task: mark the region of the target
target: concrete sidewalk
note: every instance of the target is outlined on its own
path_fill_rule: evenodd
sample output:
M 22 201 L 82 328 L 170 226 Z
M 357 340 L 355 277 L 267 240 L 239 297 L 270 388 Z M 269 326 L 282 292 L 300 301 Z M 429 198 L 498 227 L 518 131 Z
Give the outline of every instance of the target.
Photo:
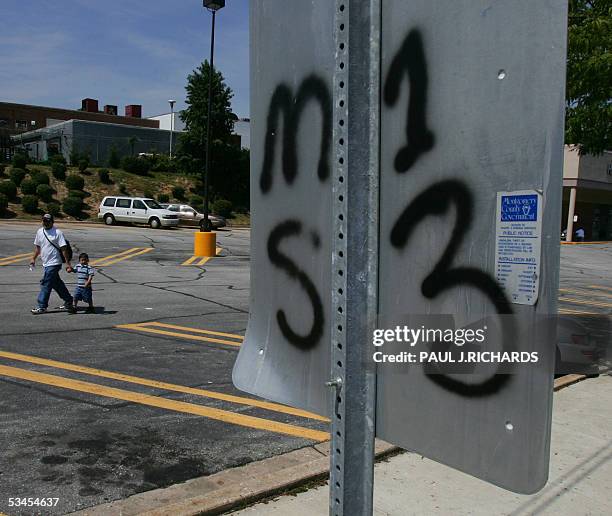
M 586 380 L 556 392 L 554 398 L 550 473 L 548 484 L 538 494 L 526 496 L 511 493 L 414 454 L 406 453 L 377 464 L 375 471 L 375 484 L 374 515 L 428 515 L 432 514 L 475 515 L 607 515 L 612 514 L 612 499 L 610 492 L 612 485 L 612 376 L 603 375 L 598 378 Z M 328 489 L 326 485 L 292 496 L 284 496 L 232 513 L 247 516 L 261 515 L 270 516 L 328 515 Z

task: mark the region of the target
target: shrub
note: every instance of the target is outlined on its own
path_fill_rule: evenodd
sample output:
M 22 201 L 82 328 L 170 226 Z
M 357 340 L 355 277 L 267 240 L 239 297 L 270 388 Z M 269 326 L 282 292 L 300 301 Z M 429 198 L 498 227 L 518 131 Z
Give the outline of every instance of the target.
M 36 194 L 36 189 L 38 185 L 33 179 L 25 179 L 21 184 L 21 193 L 25 195 L 32 195 Z
M 89 159 L 85 158 L 80 158 L 78 162 L 78 167 L 80 172 L 83 173 L 86 171 L 90 164 L 89 161 Z
M 66 160 L 63 155 L 58 153 L 53 155 L 48 159 L 51 164 L 55 163 L 59 163 L 65 165 L 66 165 Z
M 119 192 L 124 195 L 128 195 L 127 185 L 126 187 L 126 185 L 122 183 L 123 184 L 119 184 Z
M 70 190 L 68 194 L 68 197 L 76 197 L 82 199 L 89 196 L 89 194 L 88 193 L 83 191 L 84 190 Z
M 45 184 L 39 184 L 36 188 L 36 194 L 42 201 L 46 202 L 50 202 L 52 198 L 53 194 L 53 190 L 52 189 L 49 185 Z
M 121 164 L 121 160 L 118 152 L 115 146 L 112 146 L 110 150 L 109 158 L 108 159 L 108 163 L 109 167 L 114 168 L 119 168 Z
M 195 208 L 201 208 L 203 205 L 204 200 L 201 196 L 195 195 L 196 196 L 192 196 L 190 200 L 190 204 Z
M 125 156 L 121 161 L 121 168 L 127 172 L 132 173 L 143 176 L 147 176 L 150 169 L 150 163 L 148 159 L 144 158 L 129 156 Z
M 31 214 L 36 213 L 38 209 L 38 197 L 34 195 L 23 195 L 21 203 L 24 211 Z
M 48 203 L 46 208 L 46 212 L 56 217 L 61 213 L 61 207 L 59 203 L 54 201 L 55 202 L 50 202 Z
M 37 172 L 31 174 L 31 176 L 32 180 L 38 185 L 44 184 L 49 186 L 50 182 L 49 175 L 44 172 L 40 171 Z
M 155 199 L 155 197 L 154 193 L 149 190 L 145 190 L 143 193 L 143 196 L 144 198 Z
M 98 169 L 98 176 L 101 183 L 106 184 L 112 184 L 112 182 L 108 169 Z
M 151 170 L 156 171 L 160 171 L 175 172 L 176 168 L 174 160 L 171 160 L 169 156 L 165 154 L 155 154 L 150 158 L 151 162 Z
M 4 173 L 5 169 L 6 168 L 4 164 L 0 163 L 0 177 L 4 177 Z
M 13 156 L 12 163 L 13 168 L 25 169 L 27 164 L 27 157 L 23 154 L 21 153 L 17 153 Z
M 174 186 L 172 189 L 172 193 L 173 197 L 179 200 L 183 200 L 185 197 L 185 190 L 183 187 L 179 186 Z
M 10 180 L 5 180 L 0 183 L 0 193 L 6 195 L 9 200 L 15 199 L 17 194 L 17 187 L 15 183 Z
M 157 201 L 160 203 L 168 203 L 170 199 L 168 194 L 159 194 L 157 197 Z
M 9 174 L 9 178 L 18 186 L 21 184 L 25 177 L 27 173 L 24 169 L 20 168 L 15 168 L 13 167 Z
M 233 207 L 231 202 L 225 199 L 218 199 L 213 203 L 212 210 L 214 213 L 226 218 L 231 216 L 232 211 L 232 207 Z
M 77 197 L 72 197 L 68 196 L 63 202 L 62 208 L 65 213 L 69 215 L 74 217 L 78 217 L 81 213 L 83 204 L 81 198 Z
M 63 182 L 66 178 L 66 172 L 67 168 L 65 164 L 58 161 L 54 161 L 51 166 L 52 168 L 52 173 L 55 178 Z
M 0 194 L 0 212 L 2 212 L 8 208 L 9 200 L 7 196 L 5 194 L 1 193 Z
M 82 190 L 85 184 L 84 179 L 80 176 L 73 174 L 71 174 L 66 177 L 66 182 L 65 180 L 66 185 L 69 190 Z

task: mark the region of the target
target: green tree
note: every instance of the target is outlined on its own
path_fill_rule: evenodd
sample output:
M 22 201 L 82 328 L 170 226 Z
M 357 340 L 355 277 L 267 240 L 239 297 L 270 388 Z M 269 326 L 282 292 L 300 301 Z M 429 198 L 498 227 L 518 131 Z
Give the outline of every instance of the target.
M 612 112 L 612 0 L 570 0 L 569 5 L 566 110 L 566 126 L 565 141 L 570 144 L 579 144 L 581 153 L 601 154 L 605 150 L 612 149 L 612 138 L 611 134 Z

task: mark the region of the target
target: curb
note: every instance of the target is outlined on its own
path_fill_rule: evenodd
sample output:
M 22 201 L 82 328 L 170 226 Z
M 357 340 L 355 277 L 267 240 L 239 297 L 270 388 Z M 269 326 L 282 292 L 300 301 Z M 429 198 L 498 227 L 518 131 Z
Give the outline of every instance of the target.
M 206 477 L 196 478 L 183 483 L 164 488 L 137 494 L 124 499 L 88 508 L 71 514 L 81 516 L 106 516 L 118 514 L 122 516 L 180 516 L 215 515 L 268 498 L 309 482 L 322 480 L 328 477 L 329 469 L 329 441 L 223 471 Z M 382 459 L 401 450 L 397 447 L 377 439 L 375 449 L 376 459 Z
M 183 483 L 138 494 L 119 500 L 81 510 L 70 514 L 81 516 L 106 516 L 118 514 L 122 516 L 181 516 L 216 515 L 270 498 L 310 482 L 320 481 L 329 477 L 329 456 L 330 442 L 325 442 L 220 472 L 209 476 L 193 479 Z M 554 393 L 586 379 L 586 375 L 571 374 L 554 379 Z M 381 460 L 388 456 L 403 451 L 398 447 L 377 439 L 375 450 L 376 459 Z

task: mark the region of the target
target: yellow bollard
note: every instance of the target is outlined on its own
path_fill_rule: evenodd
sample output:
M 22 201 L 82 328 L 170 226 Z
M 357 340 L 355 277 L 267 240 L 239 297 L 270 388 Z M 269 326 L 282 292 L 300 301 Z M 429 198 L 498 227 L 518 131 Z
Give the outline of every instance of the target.
M 194 255 L 200 257 L 212 257 L 216 256 L 216 233 L 212 232 L 203 232 L 199 231 L 194 233 Z

